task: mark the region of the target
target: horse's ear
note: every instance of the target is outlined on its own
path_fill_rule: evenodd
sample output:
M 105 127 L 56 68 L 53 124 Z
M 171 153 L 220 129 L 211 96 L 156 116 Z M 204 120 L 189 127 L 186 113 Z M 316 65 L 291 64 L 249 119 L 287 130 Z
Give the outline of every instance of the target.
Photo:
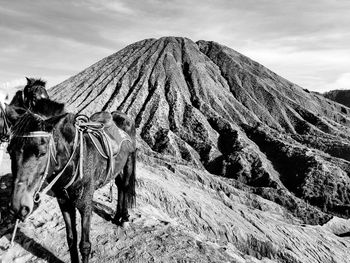
M 27 77 L 26 76 L 27 84 L 28 85 L 32 84 L 31 83 L 31 79 Z
M 46 120 L 45 121 L 45 127 L 47 132 L 51 132 L 56 125 L 58 125 L 59 122 L 66 117 L 67 114 L 63 114 L 61 115 L 52 117 Z
M 26 111 L 26 109 L 20 107 L 12 106 L 14 105 L 9 105 L 5 103 L 5 111 L 7 118 L 11 125 L 14 125 L 21 115 L 23 115 Z

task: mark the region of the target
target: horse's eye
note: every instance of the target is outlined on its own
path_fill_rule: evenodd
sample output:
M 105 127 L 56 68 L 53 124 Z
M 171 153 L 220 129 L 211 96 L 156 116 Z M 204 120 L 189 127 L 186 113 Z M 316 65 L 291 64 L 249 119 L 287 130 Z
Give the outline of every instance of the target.
M 38 158 L 42 157 L 46 155 L 46 151 L 38 151 L 36 155 L 37 157 Z

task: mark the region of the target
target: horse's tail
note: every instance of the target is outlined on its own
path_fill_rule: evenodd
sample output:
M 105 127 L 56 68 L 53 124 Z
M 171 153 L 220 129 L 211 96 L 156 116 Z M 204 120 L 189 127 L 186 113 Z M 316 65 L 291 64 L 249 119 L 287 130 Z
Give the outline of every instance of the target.
M 126 196 L 127 200 L 128 208 L 132 208 L 133 207 L 136 205 L 136 168 L 137 150 L 136 150 L 132 153 L 131 154 L 132 170 L 131 174 L 129 178 L 128 187 L 126 190 Z

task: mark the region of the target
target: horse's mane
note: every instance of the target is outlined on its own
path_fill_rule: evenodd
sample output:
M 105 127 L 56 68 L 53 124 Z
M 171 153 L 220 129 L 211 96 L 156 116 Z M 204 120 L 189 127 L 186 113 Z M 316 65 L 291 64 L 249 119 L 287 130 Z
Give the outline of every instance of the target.
M 39 78 L 40 79 L 31 78 L 27 78 L 28 83 L 27 83 L 26 87 L 29 86 L 41 86 L 45 87 L 46 83 L 46 81 Z
M 45 124 L 43 120 L 39 118 L 40 117 L 28 111 L 26 113 L 19 117 L 19 119 L 15 124 L 15 125 L 11 127 L 11 135 L 12 139 L 10 141 L 8 148 L 9 153 L 11 154 L 11 150 L 19 148 L 24 145 L 28 143 L 28 138 L 22 136 L 34 131 L 45 131 Z
M 45 87 L 46 83 L 47 82 L 41 79 L 27 78 L 27 83 L 23 90 L 24 95 L 27 99 L 32 100 L 34 99 L 34 96 L 38 96 L 43 98 L 47 98 L 49 97 Z
M 47 118 L 64 114 L 65 112 L 65 105 L 64 103 L 60 103 L 49 99 L 43 98 L 39 100 L 38 100 L 32 109 L 33 112 L 39 115 L 41 115 L 45 118 Z
M 12 135 L 14 137 L 21 136 L 33 131 L 43 131 L 45 130 L 44 119 L 37 115 L 31 112 L 28 111 L 21 116 L 20 116 L 17 122 L 13 125 L 11 129 Z
M 24 105 L 23 98 L 23 92 L 22 90 L 18 90 L 15 94 L 10 103 L 10 105 L 13 105 L 20 106 Z
M 12 127 L 11 131 L 13 139 L 11 139 L 9 148 L 15 147 L 26 142 L 27 138 L 20 136 L 26 135 L 31 132 L 36 131 L 47 131 L 47 123 L 44 121 L 52 117 L 59 116 L 65 114 L 64 104 L 53 101 L 49 99 L 40 99 L 32 110 L 28 110 L 22 115 L 21 115 Z
M 27 133 L 32 131 L 36 131 L 45 130 L 45 120 L 55 116 L 59 116 L 65 114 L 64 104 L 53 101 L 49 99 L 40 99 L 37 103 L 33 109 L 27 111 L 19 117 L 14 125 L 11 130 L 14 136 L 20 136 Z

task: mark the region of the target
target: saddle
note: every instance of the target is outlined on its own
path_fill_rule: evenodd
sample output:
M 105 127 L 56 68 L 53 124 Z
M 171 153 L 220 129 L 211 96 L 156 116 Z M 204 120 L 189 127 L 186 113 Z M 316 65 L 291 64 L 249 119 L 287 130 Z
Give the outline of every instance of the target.
M 131 148 L 133 145 L 132 140 L 128 134 L 124 131 L 118 127 L 114 123 L 112 115 L 108 112 L 100 112 L 93 114 L 90 118 L 90 123 L 97 123 L 102 124 L 102 132 L 96 132 L 93 130 L 88 133 L 95 146 L 101 155 L 105 158 L 114 157 L 118 155 L 120 151 L 122 144 L 127 141 L 131 143 Z M 104 136 L 104 134 L 108 136 Z

